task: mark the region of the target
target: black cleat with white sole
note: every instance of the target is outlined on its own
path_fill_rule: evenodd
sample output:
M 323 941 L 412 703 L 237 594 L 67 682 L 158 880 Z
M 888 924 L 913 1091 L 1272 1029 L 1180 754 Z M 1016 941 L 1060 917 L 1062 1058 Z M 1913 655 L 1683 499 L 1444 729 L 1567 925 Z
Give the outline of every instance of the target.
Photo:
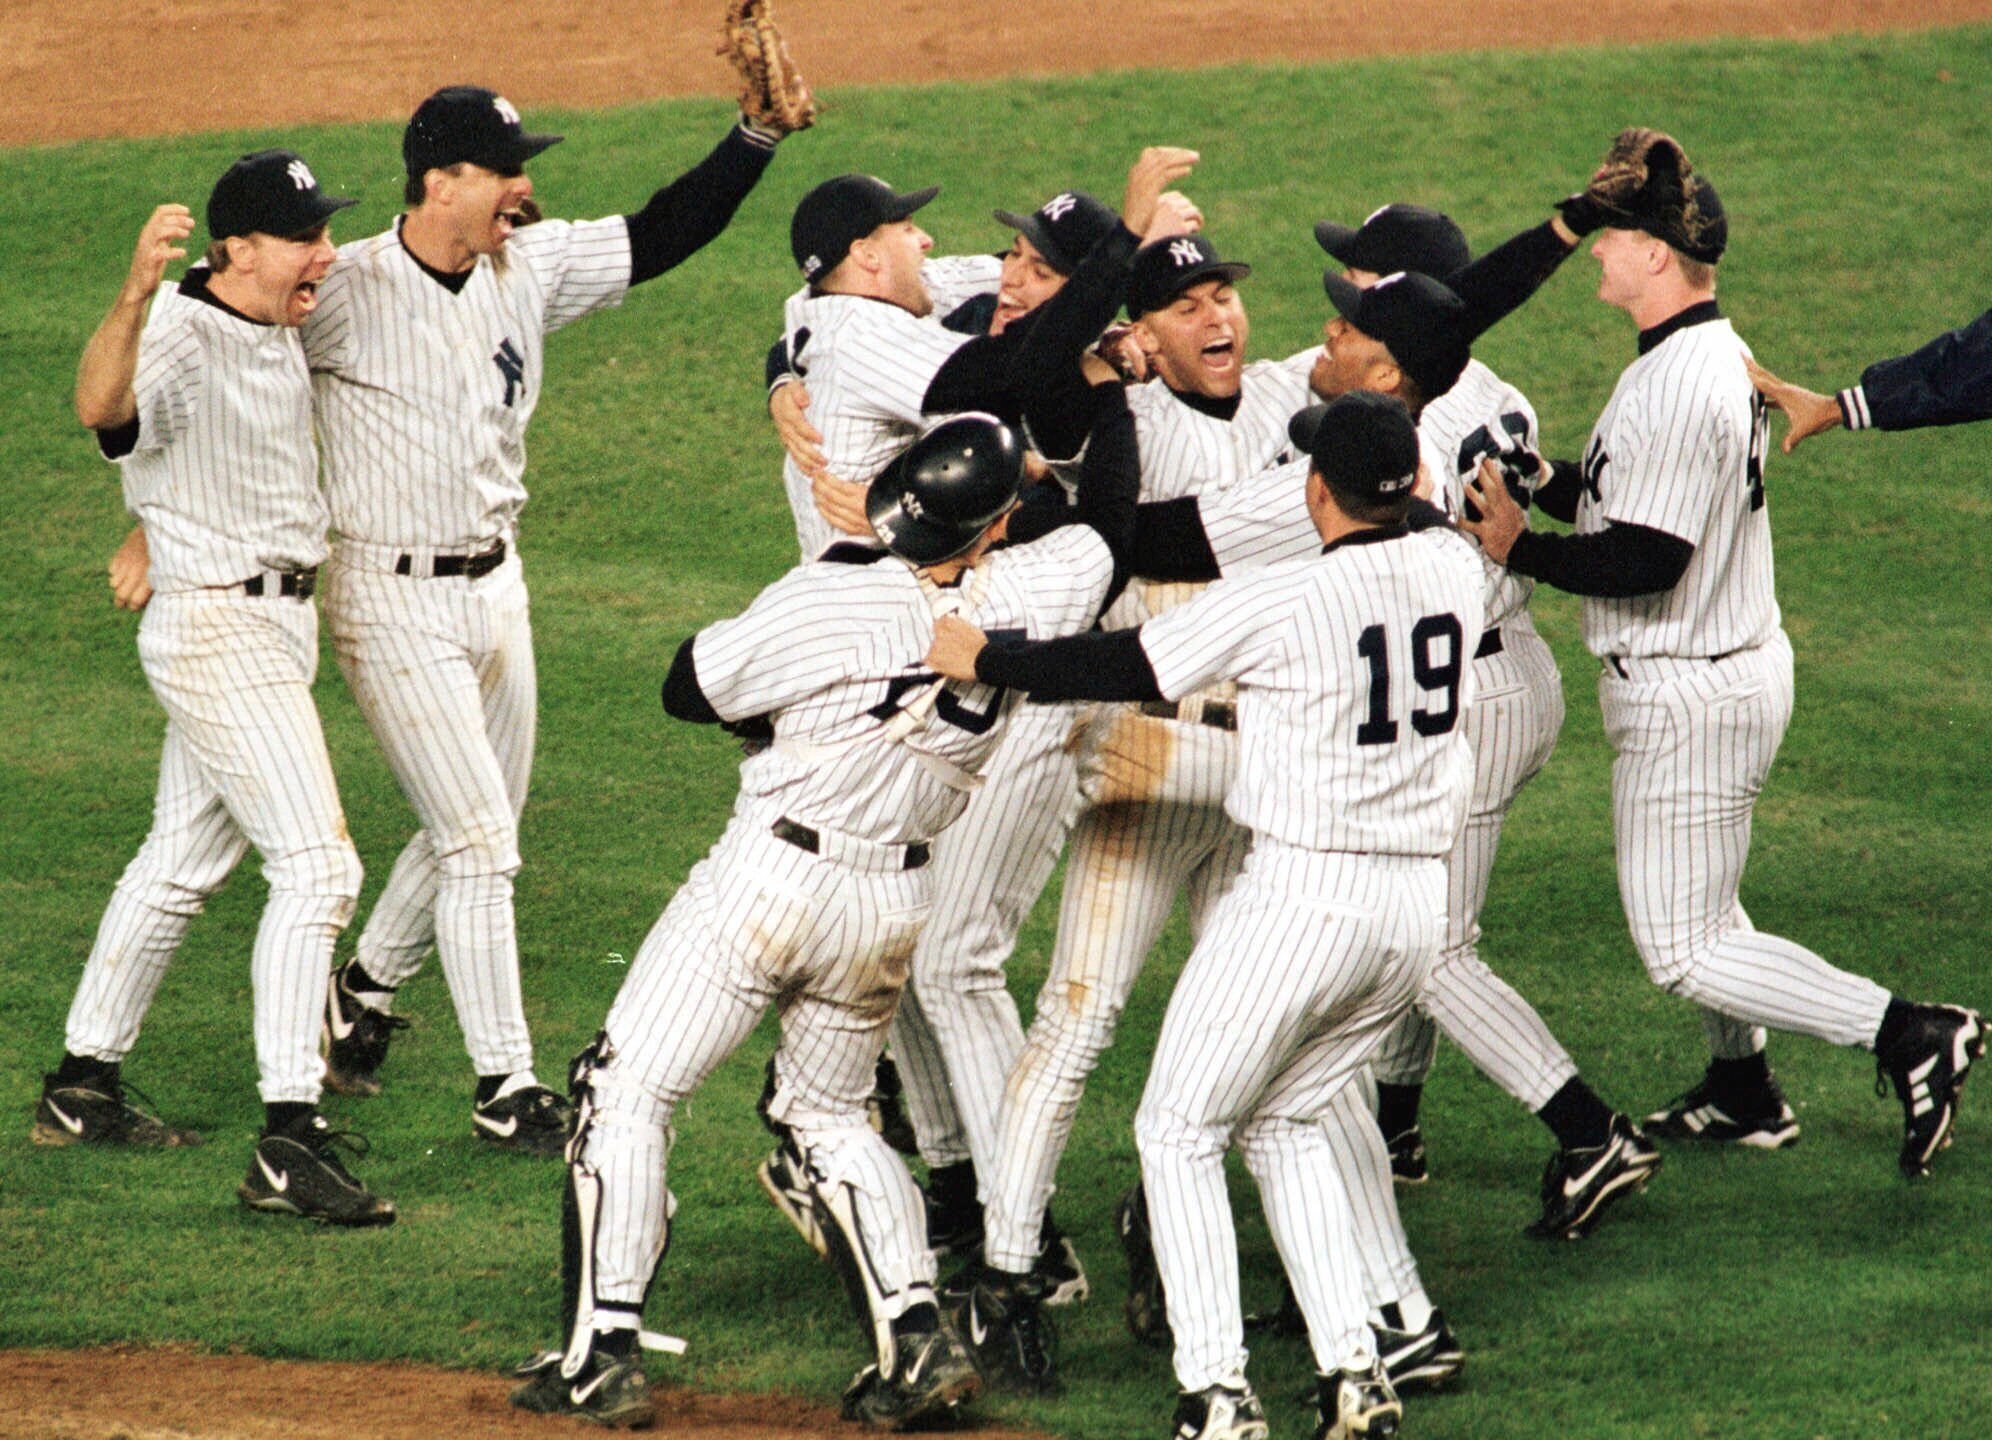
M 1767 1075 L 1761 1082 L 1742 1090 L 1720 1087 L 1711 1071 L 1703 1080 L 1646 1117 L 1642 1127 L 1649 1137 L 1675 1142 L 1700 1142 L 1769 1150 L 1782 1149 L 1799 1141 L 1800 1127 L 1775 1078 Z
M 562 1376 L 563 1351 L 543 1352 L 513 1373 L 528 1378 L 511 1392 L 510 1403 L 516 1408 L 538 1414 L 573 1416 L 605 1428 L 644 1428 L 654 1421 L 654 1400 L 639 1356 L 619 1356 L 593 1350 L 574 1377 Z
M 394 1032 L 409 1028 L 409 1020 L 368 1006 L 346 983 L 356 962 L 350 961 L 330 973 L 322 1039 L 326 1065 L 325 1087 L 344 1095 L 361 1098 L 377 1096 L 381 1089 L 378 1073 L 385 1060 Z
M 30 1137 L 35 1144 L 49 1146 L 84 1144 L 167 1148 L 202 1144 L 200 1134 L 172 1126 L 128 1098 L 127 1091 L 146 1099 L 135 1087 L 127 1087 L 114 1067 L 90 1078 L 65 1084 L 54 1073 L 46 1074 Z
M 1318 1422 L 1312 1440 L 1386 1440 L 1399 1434 L 1403 1409 L 1380 1360 L 1367 1372 L 1346 1370 L 1336 1374 L 1317 1377 Z
M 249 1170 L 237 1193 L 245 1206 L 264 1211 L 293 1214 L 325 1224 L 358 1227 L 393 1224 L 397 1214 L 393 1202 L 372 1192 L 347 1169 L 337 1152 L 340 1148 L 362 1157 L 368 1151 L 363 1137 L 332 1130 L 322 1115 L 313 1111 L 277 1132 L 265 1133 L 257 1143 Z
M 1197 1391 L 1180 1392 L 1173 1420 L 1172 1440 L 1267 1440 L 1269 1430 L 1261 1403 L 1249 1385 L 1232 1386 L 1214 1385 Z
M 1884 1055 L 1877 1055 L 1877 1091 L 1886 1094 L 1882 1077 L 1891 1080 L 1904 1109 L 1904 1138 L 1898 1165 L 1904 1177 L 1914 1179 L 1927 1175 L 1935 1155 L 1949 1144 L 1960 1089 L 1973 1063 L 1985 1052 L 1985 1031 L 1978 1012 L 1945 1004 L 1912 1006 L 1906 1029 Z
M 543 1157 L 563 1156 L 573 1119 L 573 1110 L 566 1099 L 544 1085 L 527 1085 L 473 1105 L 474 1130 L 478 1137 L 498 1148 Z
M 1598 1223 L 1607 1208 L 1623 1196 L 1643 1188 L 1662 1162 L 1659 1151 L 1624 1114 L 1613 1114 L 1606 1141 L 1600 1146 L 1558 1150 L 1547 1164 L 1541 1185 L 1542 1215 L 1525 1232 L 1539 1239 L 1582 1239 Z
M 967 1350 L 946 1321 L 935 1314 L 932 1306 L 918 1306 L 893 1324 L 894 1369 L 888 1377 L 876 1363 L 859 1372 L 842 1397 L 841 1416 L 877 1430 L 902 1430 L 924 1425 L 950 1415 L 980 1392 L 983 1380 Z

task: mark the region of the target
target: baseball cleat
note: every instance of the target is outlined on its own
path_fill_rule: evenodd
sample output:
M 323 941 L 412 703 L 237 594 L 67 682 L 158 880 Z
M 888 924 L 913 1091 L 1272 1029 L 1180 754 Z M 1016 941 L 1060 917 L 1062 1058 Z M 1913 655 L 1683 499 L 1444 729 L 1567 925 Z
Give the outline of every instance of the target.
M 1420 1128 L 1414 1125 L 1410 1128 L 1386 1139 L 1392 1180 L 1399 1185 L 1417 1185 L 1425 1183 L 1429 1178 L 1425 1145 Z
M 1985 1053 L 1984 1025 L 1979 1013 L 1953 1005 L 1917 1005 L 1912 1008 L 1907 1031 L 1886 1056 L 1877 1055 L 1877 1093 L 1886 1094 L 1885 1082 L 1890 1079 L 1904 1108 L 1904 1139 L 1898 1162 L 1904 1177 L 1914 1179 L 1927 1175 L 1935 1154 L 1949 1145 L 1960 1089 L 1973 1062 Z
M 1047 1215 L 1044 1226 L 1043 1247 L 1031 1273 L 1040 1282 L 1043 1291 L 1041 1303 L 1047 1307 L 1060 1308 L 1084 1301 L 1090 1297 L 1090 1284 L 1071 1241 Z
M 1379 1356 L 1390 1385 L 1398 1394 L 1439 1389 L 1457 1377 L 1464 1367 L 1464 1352 L 1439 1309 L 1433 1308 L 1425 1325 L 1417 1330 L 1402 1329 L 1403 1319 L 1398 1306 L 1393 1304 L 1381 1308 L 1382 1323 L 1371 1324 Z
M 944 1319 L 929 1331 L 908 1333 L 894 1322 L 895 1369 L 892 1377 L 884 1377 L 877 1363 L 867 1367 L 855 1377 L 841 1399 L 841 1416 L 879 1430 L 901 1430 L 922 1426 L 948 1415 L 980 1393 L 983 1381 L 971 1357 Z
M 1747 1093 L 1723 1093 L 1708 1075 L 1702 1081 L 1645 1118 L 1643 1128 L 1650 1137 L 1672 1141 L 1698 1141 L 1773 1150 L 1797 1143 L 1801 1129 L 1773 1076 Z
M 323 1116 L 313 1111 L 278 1132 L 264 1134 L 257 1143 L 249 1170 L 237 1193 L 242 1202 L 252 1209 L 293 1214 L 327 1224 L 358 1227 L 388 1225 L 396 1219 L 394 1202 L 371 1193 L 345 1166 L 335 1151 L 341 1147 L 358 1156 L 368 1152 L 363 1137 L 331 1130 Z
M 329 977 L 322 1045 L 326 1062 L 325 1087 L 343 1095 L 365 1098 L 380 1094 L 378 1071 L 383 1064 L 394 1032 L 409 1027 L 409 1020 L 368 1006 L 346 984 L 353 961 L 334 969 Z
M 546 1086 L 528 1085 L 474 1105 L 472 1115 L 476 1135 L 496 1147 L 536 1156 L 555 1157 L 563 1155 L 573 1120 L 573 1110 L 567 1100 Z
M 198 1146 L 203 1140 L 198 1133 L 173 1127 L 126 1097 L 128 1091 L 151 1105 L 150 1098 L 125 1083 L 114 1067 L 93 1078 L 68 1084 L 60 1083 L 54 1073 L 46 1074 L 31 1133 L 33 1143 L 49 1146 L 95 1144 L 158 1147 Z
M 605 1428 L 644 1428 L 654 1421 L 654 1401 L 639 1356 L 618 1357 L 598 1351 L 592 1352 L 578 1374 L 571 1378 L 561 1375 L 563 1351 L 541 1353 L 514 1373 L 531 1377 L 511 1391 L 510 1402 L 514 1407 L 538 1414 L 574 1416 Z
M 1042 1313 L 1046 1298 L 1037 1276 L 1007 1273 L 975 1263 L 950 1285 L 947 1300 L 949 1320 L 990 1389 L 1036 1396 L 1056 1395 L 1060 1387 L 1056 1371 L 1057 1331 L 1049 1316 Z
M 1398 1435 L 1402 1417 L 1402 1407 L 1380 1360 L 1367 1372 L 1347 1370 L 1317 1378 L 1319 1420 L 1312 1440 L 1380 1440 Z
M 1606 1141 L 1601 1146 L 1558 1150 L 1548 1161 L 1541 1184 L 1542 1215 L 1526 1228 L 1526 1233 L 1539 1239 L 1583 1239 L 1602 1217 L 1606 1208 L 1624 1195 L 1644 1188 L 1651 1175 L 1661 1164 L 1660 1152 L 1626 1116 L 1614 1113 Z
M 757 1166 L 757 1176 L 763 1189 L 776 1207 L 820 1258 L 828 1258 L 828 1244 L 817 1212 L 813 1190 L 804 1171 L 804 1161 L 790 1140 L 786 1140 Z
M 1180 1393 L 1173 1420 L 1172 1440 L 1267 1440 L 1269 1430 L 1260 1401 L 1248 1385 L 1242 1382 L 1237 1386 L 1214 1385 L 1198 1391 Z
M 1116 1226 L 1128 1268 L 1128 1289 L 1123 1313 L 1129 1332 L 1141 1343 L 1165 1349 L 1173 1342 L 1167 1315 L 1166 1299 L 1153 1248 L 1144 1190 L 1139 1182 L 1124 1195 L 1116 1207 Z

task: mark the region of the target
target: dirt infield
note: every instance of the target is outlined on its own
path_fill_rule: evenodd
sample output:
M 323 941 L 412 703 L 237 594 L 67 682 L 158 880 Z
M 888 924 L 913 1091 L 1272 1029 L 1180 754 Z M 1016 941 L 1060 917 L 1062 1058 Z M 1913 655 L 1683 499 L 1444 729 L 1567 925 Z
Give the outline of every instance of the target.
M 451 78 L 493 85 L 521 105 L 601 106 L 669 95 L 726 92 L 730 77 L 710 51 L 721 0 L 551 0 L 529 7 L 490 4 L 410 5 L 403 0 L 356 0 L 302 10 L 277 0 L 11 0 L 0 8 L 0 145 L 311 122 L 405 117 L 424 94 Z M 1116 0 L 1086 5 L 1020 5 L 1011 0 L 783 0 L 779 10 L 812 82 L 823 90 L 858 83 L 1273 60 L 1304 62 L 1380 53 L 1651 41 L 1713 34 L 1793 37 L 1838 31 L 1919 28 L 1992 18 L 1992 0 L 1481 0 L 1224 0 Z

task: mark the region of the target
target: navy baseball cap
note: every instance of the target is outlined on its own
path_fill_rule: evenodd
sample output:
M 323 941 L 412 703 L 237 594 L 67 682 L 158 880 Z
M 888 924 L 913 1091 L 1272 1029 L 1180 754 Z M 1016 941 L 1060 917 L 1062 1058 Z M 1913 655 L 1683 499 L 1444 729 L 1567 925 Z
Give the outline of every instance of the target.
M 336 211 L 356 203 L 353 199 L 325 194 L 305 161 L 294 151 L 278 148 L 249 153 L 236 160 L 214 185 L 206 207 L 206 225 L 213 241 L 258 232 L 285 238 L 301 236 L 318 228 Z
M 1367 287 L 1358 287 L 1333 269 L 1324 272 L 1324 289 L 1337 310 L 1354 328 L 1382 343 L 1428 401 L 1438 398 L 1454 387 L 1471 356 L 1466 304 L 1440 281 L 1423 274 L 1396 272 Z
M 1714 186 L 1699 173 L 1688 176 L 1686 184 L 1668 195 L 1664 190 L 1652 203 L 1633 214 L 1631 226 L 1663 240 L 1680 252 L 1710 265 L 1718 263 L 1727 246 L 1727 218 Z
M 502 95 L 478 86 L 449 86 L 435 92 L 420 104 L 405 130 L 402 149 L 407 173 L 418 177 L 430 169 L 470 162 L 502 174 L 519 172 L 525 162 L 564 139 L 561 135 L 527 133 L 523 128 L 519 113 Z
M 1113 230 L 1119 218 L 1106 204 L 1086 192 L 1076 190 L 1060 192 L 1027 216 L 997 209 L 994 219 L 1024 235 L 1057 271 L 1069 276 L 1098 242 Z
M 906 220 L 940 193 L 938 185 L 902 194 L 874 176 L 854 173 L 837 176 L 816 186 L 799 201 L 791 220 L 791 252 L 806 281 L 813 282 L 842 263 L 852 244 L 885 224 Z
M 1316 222 L 1313 233 L 1321 248 L 1349 268 L 1370 271 L 1380 275 L 1403 271 L 1424 274 L 1443 280 L 1467 266 L 1472 255 L 1461 228 L 1443 213 L 1416 205 L 1390 204 L 1373 211 L 1356 229 L 1327 220 Z
M 1341 489 L 1383 501 L 1408 496 L 1415 483 L 1421 459 L 1416 428 L 1405 405 L 1395 396 L 1355 390 L 1329 403 L 1312 405 L 1291 417 L 1288 437 L 1309 455 L 1313 469 Z
M 1252 274 L 1249 263 L 1222 260 L 1208 239 L 1198 234 L 1161 238 L 1139 249 L 1132 260 L 1127 291 L 1127 314 L 1135 319 L 1166 306 L 1182 292 L 1203 281 L 1217 278 L 1234 283 Z

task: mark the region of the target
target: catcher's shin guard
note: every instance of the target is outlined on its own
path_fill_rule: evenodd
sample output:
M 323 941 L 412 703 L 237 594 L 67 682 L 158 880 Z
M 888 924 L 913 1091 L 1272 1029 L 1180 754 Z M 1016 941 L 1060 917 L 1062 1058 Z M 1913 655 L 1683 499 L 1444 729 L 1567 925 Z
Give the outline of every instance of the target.
M 828 1247 L 828 1258 L 843 1282 L 860 1327 L 870 1332 L 878 1355 L 881 1374 L 897 1374 L 892 1317 L 886 1310 L 900 1292 L 887 1287 L 874 1261 L 858 1218 L 855 1187 L 847 1182 L 827 1182 L 820 1177 L 812 1164 L 808 1168 L 819 1227 Z

